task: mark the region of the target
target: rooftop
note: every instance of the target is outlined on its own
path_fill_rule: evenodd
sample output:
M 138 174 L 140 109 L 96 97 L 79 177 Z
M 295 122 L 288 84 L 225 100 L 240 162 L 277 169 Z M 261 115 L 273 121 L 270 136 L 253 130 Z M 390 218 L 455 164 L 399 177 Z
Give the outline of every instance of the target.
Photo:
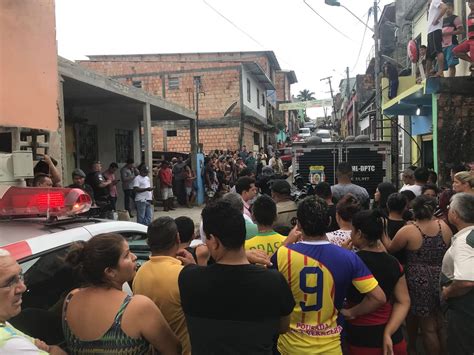
M 181 55 L 185 56 L 188 55 L 194 55 L 196 56 L 203 55 L 207 56 L 212 55 L 219 57 L 214 60 L 227 61 L 234 61 L 238 58 L 235 58 L 236 55 L 240 56 L 245 55 L 263 55 L 267 56 L 270 62 L 275 69 L 276 70 L 281 70 L 281 68 L 274 52 L 272 51 L 235 51 L 233 52 L 200 52 L 178 53 L 160 53 L 138 54 L 120 54 L 98 55 L 87 55 L 90 61 L 107 61 L 122 60 L 126 58 L 131 59 L 135 57 L 134 61 L 141 61 L 150 60 L 149 56 L 150 57 L 163 57 Z M 203 60 L 209 61 L 209 58 L 203 58 Z

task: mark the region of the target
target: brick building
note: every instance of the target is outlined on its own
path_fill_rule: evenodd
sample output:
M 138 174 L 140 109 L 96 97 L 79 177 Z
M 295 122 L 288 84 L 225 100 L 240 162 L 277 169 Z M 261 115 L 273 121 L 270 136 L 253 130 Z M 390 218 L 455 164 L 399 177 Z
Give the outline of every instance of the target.
M 287 100 L 289 96 L 289 86 L 297 80 L 294 72 L 281 70 L 275 54 L 271 51 L 258 52 L 232 52 L 128 55 L 101 55 L 89 56 L 89 60 L 78 62 L 82 65 L 128 84 L 140 87 L 150 93 L 194 111 L 198 108 L 199 141 L 202 145 L 204 153 L 214 149 L 237 149 L 244 144 L 250 149 L 265 146 L 269 140 L 274 141 L 275 125 L 275 114 L 277 99 Z M 190 152 L 190 132 L 188 123 L 164 122 L 153 127 L 153 151 L 167 151 Z M 275 82 L 280 76 L 283 80 L 282 96 L 277 95 Z

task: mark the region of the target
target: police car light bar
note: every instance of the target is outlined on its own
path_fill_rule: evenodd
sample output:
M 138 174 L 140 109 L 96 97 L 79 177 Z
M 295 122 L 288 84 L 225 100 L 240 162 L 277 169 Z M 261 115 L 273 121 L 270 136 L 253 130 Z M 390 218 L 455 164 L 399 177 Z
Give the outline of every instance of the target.
M 12 186 L 5 189 L 0 189 L 0 217 L 30 216 L 69 216 L 86 212 L 90 209 L 92 202 L 90 196 L 80 189 L 62 188 L 23 187 L 18 187 Z

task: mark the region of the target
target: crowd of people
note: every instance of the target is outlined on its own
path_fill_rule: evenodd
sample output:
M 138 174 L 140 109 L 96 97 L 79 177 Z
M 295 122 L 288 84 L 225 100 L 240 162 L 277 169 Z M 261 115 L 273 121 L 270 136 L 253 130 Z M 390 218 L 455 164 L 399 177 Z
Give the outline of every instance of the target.
M 433 76 L 444 77 L 444 71 L 448 71 L 448 76 L 453 77 L 456 75 L 456 65 L 459 64 L 459 59 L 468 62 L 470 66 L 471 76 L 474 75 L 474 66 L 472 57 L 474 42 L 474 0 L 468 0 L 466 1 L 471 11 L 466 17 L 467 29 L 465 32 L 462 19 L 454 13 L 454 5 L 452 0 L 430 0 L 428 3 L 428 11 L 427 16 L 428 28 L 427 47 L 423 47 L 423 52 L 424 58 L 419 58 L 426 61 L 426 73 Z M 467 34 L 466 38 L 463 42 L 459 42 L 458 35 Z
M 81 275 L 82 287 L 70 292 L 64 301 L 63 325 L 68 351 L 73 354 L 87 353 L 87 349 L 102 349 L 102 353 L 147 353 L 151 346 L 165 354 L 417 354 L 420 349 L 426 354 L 473 354 L 474 347 L 474 172 L 462 165 L 452 167 L 450 186 L 437 186 L 437 174 L 423 167 L 409 167 L 402 173 L 403 185 L 400 190 L 387 181 L 379 184 L 373 197 L 365 189 L 352 182 L 352 169 L 348 163 L 340 163 L 337 169 L 337 183 L 333 186 L 321 181 L 314 189 L 314 194 L 296 203 L 291 195 L 292 186 L 278 170 L 259 153 L 256 158 L 244 149 L 239 152 L 214 152 L 206 158 L 205 180 L 207 199 L 198 227 L 189 217 L 159 217 L 153 221 L 147 215 L 148 236 L 151 258 L 136 271 L 136 257 L 121 236 L 112 234 L 98 236 L 73 248 L 66 260 Z M 186 188 L 186 178 L 195 178 L 186 160 L 176 159 L 174 165 L 163 162 L 157 173 L 167 201 L 173 191 L 174 172 L 183 173 L 184 179 L 182 187 Z M 148 175 L 147 167 L 141 167 L 136 177 L 131 164 L 121 175 L 131 177 L 135 194 L 152 193 L 140 180 Z M 13 287 L 16 301 L 25 290 L 21 275 L 12 265 L 10 278 L 2 278 L 6 285 L 2 291 Z M 6 321 L 21 308 L 17 301 L 14 309 L 1 320 L 6 327 L 11 327 Z M 132 282 L 133 297 L 121 291 L 123 282 Z M 15 264 L 3 251 L 0 262 Z M 25 336 L 35 347 L 44 345 Z M 94 175 L 99 182 L 100 169 L 96 166 Z M 112 163 L 105 174 L 114 172 Z

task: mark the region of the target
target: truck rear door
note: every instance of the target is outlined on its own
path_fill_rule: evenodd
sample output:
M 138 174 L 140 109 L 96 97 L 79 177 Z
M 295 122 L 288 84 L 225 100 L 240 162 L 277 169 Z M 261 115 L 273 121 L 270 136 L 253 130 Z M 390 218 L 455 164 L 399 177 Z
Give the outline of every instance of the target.
M 342 160 L 349 162 L 352 166 L 353 175 L 352 182 L 365 188 L 366 188 L 369 194 L 370 198 L 372 198 L 379 183 L 386 181 L 390 181 L 390 173 L 389 168 L 390 164 L 388 164 L 390 151 L 388 148 L 382 145 L 351 145 L 343 148 L 342 153 L 343 155 Z

